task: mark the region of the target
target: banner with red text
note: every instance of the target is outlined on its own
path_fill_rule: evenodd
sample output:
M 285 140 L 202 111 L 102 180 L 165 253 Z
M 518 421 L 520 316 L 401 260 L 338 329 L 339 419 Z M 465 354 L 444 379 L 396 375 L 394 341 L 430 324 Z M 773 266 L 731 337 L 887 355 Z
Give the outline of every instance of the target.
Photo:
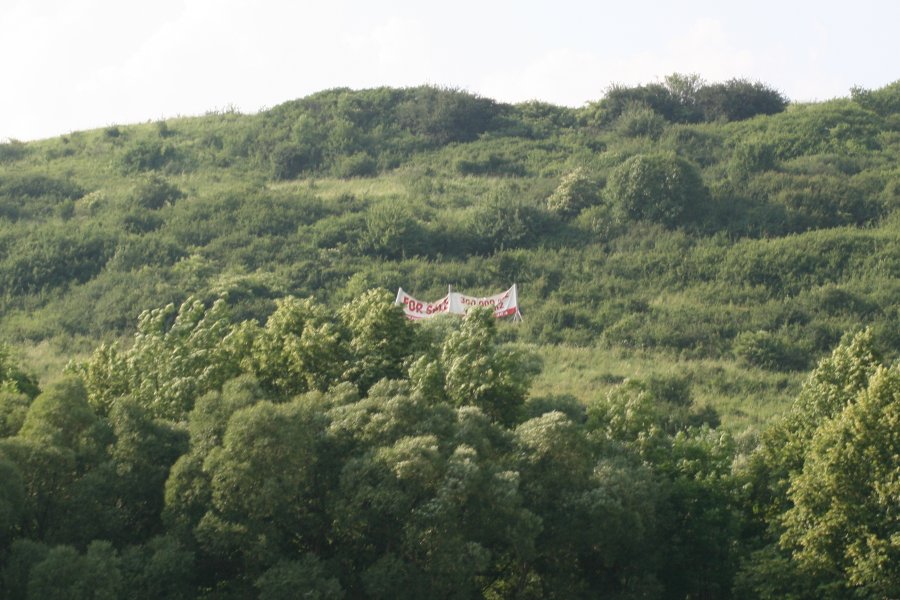
M 429 318 L 436 315 L 449 312 L 450 306 L 450 294 L 434 302 L 425 302 L 417 300 L 400 288 L 395 301 L 396 304 L 401 304 L 407 317 L 411 319 L 416 319 Z
M 518 314 L 517 291 L 516 285 L 514 285 L 504 292 L 488 297 L 474 297 L 456 293 L 451 294 L 451 312 L 458 314 L 464 314 L 470 308 L 474 306 L 487 306 L 493 308 L 495 317 L 499 318 Z M 457 312 L 452 310 L 455 308 L 459 311 Z
M 422 319 L 445 313 L 463 315 L 472 307 L 479 306 L 491 307 L 494 312 L 494 316 L 498 318 L 515 315 L 519 315 L 517 288 L 515 284 L 504 292 L 489 297 L 474 297 L 455 292 L 451 292 L 439 300 L 428 302 L 418 300 L 399 288 L 395 303 L 402 305 L 406 316 L 411 319 Z

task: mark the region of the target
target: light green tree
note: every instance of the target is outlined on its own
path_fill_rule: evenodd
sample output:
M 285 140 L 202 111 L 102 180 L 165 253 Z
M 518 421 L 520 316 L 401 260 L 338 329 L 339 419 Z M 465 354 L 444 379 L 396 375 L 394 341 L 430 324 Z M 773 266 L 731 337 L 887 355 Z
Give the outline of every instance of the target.
M 116 344 L 100 346 L 85 364 L 71 366 L 70 370 L 80 375 L 86 384 L 90 404 L 101 414 L 107 414 L 117 399 L 126 395 L 136 400 L 154 416 L 174 420 L 183 419 L 192 407 L 195 399 L 210 390 L 217 389 L 227 380 L 240 373 L 240 359 L 246 351 L 245 336 L 231 324 L 226 302 L 220 299 L 207 308 L 202 301 L 190 298 L 176 308 L 173 303 L 161 309 L 145 311 L 140 315 L 133 345 L 124 351 Z
M 292 296 L 276 301 L 276 310 L 268 319 L 264 328 L 255 335 L 250 355 L 244 364 L 256 376 L 265 388 L 287 397 L 311 390 L 324 390 L 340 381 L 346 367 L 346 362 L 349 354 L 344 333 L 333 317 L 321 306 L 310 299 L 300 300 Z
M 890 598 L 900 596 L 900 516 L 897 512 L 900 482 L 900 366 L 881 368 L 872 375 L 866 388 L 837 415 L 821 424 L 812 436 L 801 472 L 792 477 L 788 497 L 793 505 L 781 516 L 785 529 L 779 542 L 799 564 L 801 569 L 812 574 L 819 582 L 817 591 L 824 597 L 845 597 L 850 594 L 870 598 Z
M 540 365 L 535 357 L 522 350 L 498 344 L 496 340 L 496 323 L 490 308 L 473 308 L 468 312 L 461 328 L 449 336 L 443 346 L 440 359 L 445 373 L 445 390 L 450 401 L 457 406 L 471 405 L 479 407 L 487 415 L 501 423 L 511 424 L 516 420 L 532 380 L 539 371 Z
M 410 324 L 399 305 L 394 304 L 392 295 L 385 289 L 378 289 L 368 291 L 341 308 L 339 315 L 350 336 L 349 348 L 352 357 L 348 364 L 348 368 L 342 377 L 356 383 L 362 392 L 366 391 L 374 384 L 383 378 L 400 378 L 403 374 L 403 362 L 411 352 L 414 333 Z

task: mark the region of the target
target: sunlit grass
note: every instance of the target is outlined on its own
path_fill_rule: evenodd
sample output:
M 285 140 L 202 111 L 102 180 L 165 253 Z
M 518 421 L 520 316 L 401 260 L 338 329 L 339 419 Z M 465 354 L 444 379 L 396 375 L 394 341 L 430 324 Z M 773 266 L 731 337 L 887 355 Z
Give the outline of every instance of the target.
M 269 184 L 271 189 L 283 191 L 310 191 L 324 200 L 332 200 L 344 195 L 351 195 L 367 199 L 376 199 L 400 196 L 406 194 L 406 183 L 402 177 L 395 175 L 383 175 L 376 178 L 356 178 L 352 179 L 320 178 L 301 179 Z
M 690 360 L 675 358 L 664 353 L 634 352 L 616 348 L 555 346 L 538 346 L 537 350 L 543 361 L 543 370 L 534 383 L 531 394 L 536 396 L 569 394 L 586 403 L 604 395 L 611 389 L 626 379 L 644 379 L 654 376 L 688 376 L 691 382 L 694 403 L 699 406 L 712 406 L 722 418 L 723 425 L 734 432 L 763 425 L 788 407 L 797 393 L 805 374 L 797 373 L 776 373 L 747 367 L 735 361 L 706 359 Z

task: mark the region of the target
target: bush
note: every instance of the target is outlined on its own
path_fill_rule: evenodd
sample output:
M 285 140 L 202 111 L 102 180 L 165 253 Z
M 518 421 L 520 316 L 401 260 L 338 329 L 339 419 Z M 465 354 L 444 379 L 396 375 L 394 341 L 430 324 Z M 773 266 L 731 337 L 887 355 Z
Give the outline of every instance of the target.
M 369 177 L 377 174 L 377 163 L 371 155 L 365 152 L 360 152 L 337 159 L 334 169 L 335 175 L 341 178 L 364 177 Z
M 499 250 L 516 248 L 522 246 L 537 232 L 541 225 L 541 215 L 537 208 L 525 202 L 511 190 L 501 190 L 490 193 L 473 207 L 466 218 L 466 229 L 477 252 L 489 253 Z
M 120 164 L 124 173 L 135 173 L 162 169 L 177 159 L 177 151 L 173 145 L 164 143 L 157 139 L 151 140 L 141 140 L 131 145 L 120 157 Z
M 422 241 L 422 225 L 415 217 L 407 205 L 399 201 L 385 201 L 371 208 L 366 215 L 365 228 L 359 238 L 360 248 L 367 253 L 391 259 L 396 259 L 414 256 L 421 251 Z
M 609 198 L 618 213 L 624 218 L 654 221 L 670 228 L 695 222 L 708 198 L 708 194 L 697 168 L 686 160 L 670 155 L 651 155 L 638 155 L 628 159 L 612 172 L 607 187 Z
M 166 179 L 157 175 L 152 175 L 136 186 L 130 197 L 131 203 L 138 208 L 152 210 L 157 210 L 167 205 L 172 205 L 178 200 L 184 197 L 184 193 L 176 186 L 167 181 Z
M 493 128 L 502 108 L 493 100 L 454 89 L 424 86 L 409 90 L 406 99 L 397 106 L 397 117 L 401 126 L 415 134 L 423 136 L 431 145 L 442 145 L 452 142 L 465 142 L 474 140 L 480 134 Z
M 469 158 L 461 158 L 456 161 L 455 166 L 455 170 L 462 175 L 483 175 L 506 176 L 524 176 L 526 172 L 525 168 L 518 162 L 511 158 L 497 153 L 491 152 L 486 155 L 479 155 Z
M 706 122 L 719 120 L 734 121 L 748 119 L 757 115 L 772 115 L 784 111 L 788 103 L 787 99 L 778 91 L 768 87 L 760 82 L 754 82 L 744 79 L 732 79 L 724 83 L 703 86 L 697 93 L 697 101 Z
M 851 98 L 859 105 L 880 115 L 885 116 L 891 115 L 900 112 L 900 79 L 876 90 L 868 90 L 858 87 L 851 88 Z
M 628 138 L 646 137 L 655 140 L 661 136 L 667 124 L 667 120 L 647 105 L 636 104 L 627 108 L 617 119 L 615 123 L 615 130 L 622 136 Z
M 587 207 L 598 203 L 600 198 L 600 187 L 596 181 L 589 177 L 582 167 L 578 167 L 562 178 L 559 185 L 546 202 L 548 210 L 566 217 L 574 216 Z
M 620 85 L 613 85 L 606 92 L 604 98 L 593 107 L 594 111 L 599 113 L 599 123 L 607 124 L 611 123 L 637 105 L 647 107 L 669 121 L 677 121 L 680 108 L 678 99 L 662 84 L 655 83 L 633 87 L 628 87 Z
M 809 365 L 809 358 L 803 351 L 780 336 L 766 331 L 759 331 L 755 332 L 743 332 L 736 337 L 733 344 L 733 351 L 736 357 L 741 359 L 749 365 L 773 371 L 784 371 L 805 370 Z
M 98 274 L 112 254 L 114 247 L 114 239 L 96 230 L 83 231 L 66 229 L 58 231 L 44 231 L 23 241 L 15 254 L 6 257 L 0 264 L 0 289 L 9 294 L 22 294 L 33 293 L 61 286 L 73 281 L 83 282 Z
M 285 143 L 276 147 L 270 157 L 273 178 L 277 180 L 287 180 L 295 178 L 303 172 L 316 169 L 321 161 L 321 150 L 306 145 Z
M 752 139 L 741 142 L 737 145 L 728 164 L 728 175 L 734 182 L 744 182 L 754 173 L 771 170 L 776 166 L 775 147 L 770 143 L 757 139 Z
M 0 143 L 0 163 L 14 162 L 23 158 L 28 154 L 28 149 L 25 144 L 17 140 L 11 140 L 4 143 Z

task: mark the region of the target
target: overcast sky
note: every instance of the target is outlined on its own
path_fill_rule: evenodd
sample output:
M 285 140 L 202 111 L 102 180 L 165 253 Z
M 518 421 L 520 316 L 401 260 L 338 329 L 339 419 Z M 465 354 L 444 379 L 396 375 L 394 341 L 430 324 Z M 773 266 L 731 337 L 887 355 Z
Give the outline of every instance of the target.
M 635 84 L 652 82 L 674 72 L 701 74 L 708 82 L 743 76 L 769 84 L 796 101 L 819 100 L 848 95 L 851 86 L 880 87 L 900 78 L 900 3 L 895 0 L 818 1 L 762 0 L 601 1 L 575 0 L 532 1 L 446 0 L 441 2 L 332 0 L 318 2 L 271 0 L 0 0 L 0 139 L 33 140 L 113 124 L 127 124 L 230 108 L 249 113 L 331 87 L 411 86 L 426 83 L 458 87 L 503 101 L 541 100 L 575 107 L 599 98 L 611 83 Z

